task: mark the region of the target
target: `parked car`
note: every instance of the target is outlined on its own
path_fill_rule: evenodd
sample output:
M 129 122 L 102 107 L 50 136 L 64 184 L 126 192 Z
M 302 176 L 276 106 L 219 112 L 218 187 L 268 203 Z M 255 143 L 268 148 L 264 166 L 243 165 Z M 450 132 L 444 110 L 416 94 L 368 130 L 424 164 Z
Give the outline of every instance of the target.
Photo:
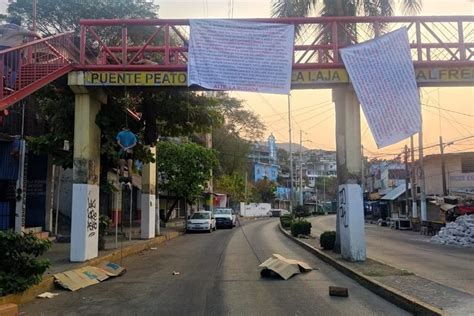
M 216 229 L 216 220 L 214 216 L 211 212 L 207 211 L 198 211 L 200 212 L 196 212 L 189 217 L 187 221 L 187 226 L 186 231 L 206 231 L 211 232 Z
M 232 208 L 216 208 L 214 214 L 216 221 L 216 225 L 219 227 L 223 227 L 232 228 L 235 226 L 236 220 L 236 216 Z
M 272 209 L 268 212 L 268 216 L 273 217 L 279 217 L 283 215 L 289 214 L 289 211 L 288 211 L 284 209 Z

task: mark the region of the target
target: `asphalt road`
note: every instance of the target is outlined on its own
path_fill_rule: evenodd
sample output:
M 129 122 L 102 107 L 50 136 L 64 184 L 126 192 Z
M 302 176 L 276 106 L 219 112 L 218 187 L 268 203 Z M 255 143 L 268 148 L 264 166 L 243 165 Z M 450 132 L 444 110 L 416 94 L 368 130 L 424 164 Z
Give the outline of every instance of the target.
M 75 292 L 58 291 L 60 295 L 52 299 L 40 299 L 19 308 L 29 315 L 89 315 L 93 314 L 140 315 L 338 315 L 405 315 L 406 312 L 387 302 L 335 270 L 289 240 L 278 231 L 276 218 L 246 222 L 241 228 L 237 227 L 231 230 L 219 230 L 212 233 L 188 234 L 165 243 L 156 250 L 150 250 L 138 255 L 124 258 L 123 265 L 128 271 L 125 275 Z M 305 261 L 317 269 L 308 273 L 297 275 L 289 280 L 261 279 L 260 274 L 259 263 L 270 257 L 274 252 L 284 256 Z M 343 286 L 349 288 L 349 298 L 330 297 L 327 290 L 330 285 Z M 173 270 L 181 273 L 178 275 L 172 275 Z
M 424 236 L 412 231 L 401 231 L 370 224 L 366 224 L 366 234 L 367 256 L 373 259 L 410 271 L 428 279 L 442 284 L 474 295 L 474 249 L 463 248 L 436 244 L 428 242 L 431 236 Z M 317 236 L 324 231 L 329 230 L 335 230 L 336 222 L 336 215 L 325 216 L 312 218 L 312 233 Z

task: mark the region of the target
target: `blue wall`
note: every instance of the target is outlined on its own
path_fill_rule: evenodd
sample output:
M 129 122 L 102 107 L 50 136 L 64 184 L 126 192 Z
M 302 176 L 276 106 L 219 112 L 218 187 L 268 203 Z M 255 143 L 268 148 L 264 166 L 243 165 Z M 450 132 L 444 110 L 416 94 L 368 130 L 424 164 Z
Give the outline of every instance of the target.
M 274 165 L 259 163 L 258 162 L 254 164 L 254 182 L 258 182 L 266 177 L 271 181 L 277 181 L 278 173 L 278 165 Z

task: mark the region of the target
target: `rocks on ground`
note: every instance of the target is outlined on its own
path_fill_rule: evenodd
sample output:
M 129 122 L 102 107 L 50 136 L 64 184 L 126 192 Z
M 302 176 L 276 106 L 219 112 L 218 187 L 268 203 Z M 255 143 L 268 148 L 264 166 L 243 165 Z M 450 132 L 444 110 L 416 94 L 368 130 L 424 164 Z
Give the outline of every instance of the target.
M 459 217 L 453 222 L 447 223 L 445 227 L 441 228 L 438 234 L 432 237 L 431 241 L 436 243 L 450 245 L 454 245 L 464 247 L 474 247 L 474 214 L 470 215 L 464 215 Z

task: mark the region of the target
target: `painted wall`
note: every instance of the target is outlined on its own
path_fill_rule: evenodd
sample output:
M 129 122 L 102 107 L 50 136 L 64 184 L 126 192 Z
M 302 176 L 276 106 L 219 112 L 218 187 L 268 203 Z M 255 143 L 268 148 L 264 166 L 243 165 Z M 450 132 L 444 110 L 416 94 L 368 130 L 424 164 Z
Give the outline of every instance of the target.
M 276 165 L 271 164 L 255 163 L 254 166 L 254 182 L 258 182 L 266 177 L 271 181 L 276 181 L 278 176 L 278 166 Z
M 463 173 L 461 168 L 462 166 L 462 160 L 461 155 L 446 155 L 445 163 L 446 175 L 446 182 L 448 190 L 453 189 L 457 189 L 474 188 L 474 173 Z M 443 192 L 442 183 L 441 160 L 439 156 L 433 156 L 425 159 L 425 173 L 426 193 L 429 195 L 441 195 Z

